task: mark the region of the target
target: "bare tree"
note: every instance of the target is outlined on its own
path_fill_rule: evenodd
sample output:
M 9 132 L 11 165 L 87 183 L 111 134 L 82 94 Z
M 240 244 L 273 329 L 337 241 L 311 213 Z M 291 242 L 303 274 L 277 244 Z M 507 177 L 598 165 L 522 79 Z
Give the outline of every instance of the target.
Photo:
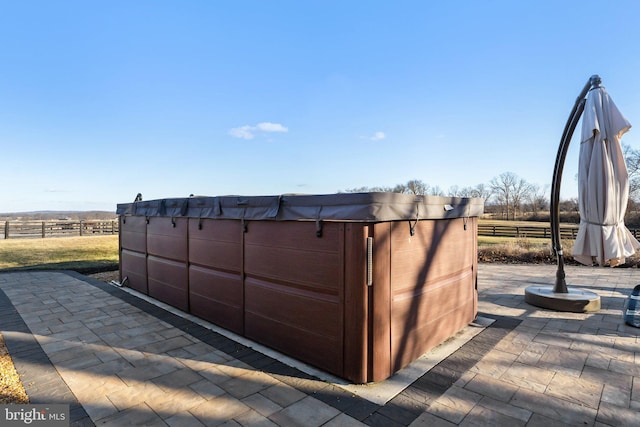
M 460 189 L 460 187 L 456 185 L 453 185 L 452 187 L 451 185 L 447 191 L 447 195 L 451 197 L 463 197 L 462 195 L 462 191 L 465 189 Z
M 457 197 L 476 197 L 472 195 L 474 190 L 474 188 L 469 186 L 470 187 L 465 187 L 458 189 L 457 186 L 454 186 L 457 191 Z M 449 193 L 452 193 L 452 189 L 450 186 Z
M 564 212 L 577 212 L 579 211 L 579 207 L 578 198 L 570 198 L 572 199 L 560 200 L 559 205 L 559 209 Z
M 640 198 L 640 150 L 634 150 L 628 144 L 623 144 L 623 152 L 629 176 L 629 199 L 636 201 Z
M 407 188 L 406 184 L 396 184 L 391 191 L 395 193 L 399 193 L 404 194 L 409 192 L 408 188 Z
M 406 187 L 406 191 L 408 194 L 423 195 L 427 194 L 429 190 L 429 185 L 420 180 L 414 179 L 407 182 Z
M 362 192 L 392 192 L 405 194 L 424 195 L 429 193 L 430 186 L 422 181 L 417 179 L 413 179 L 404 184 L 398 184 L 393 187 L 383 187 L 379 186 L 375 187 L 368 187 L 364 186 L 345 190 L 343 191 L 349 193 Z
M 513 188 L 512 200 L 513 210 L 513 220 L 515 220 L 516 215 L 517 211 L 522 212 L 523 203 L 527 198 L 530 191 L 531 186 L 524 179 L 518 178 L 515 182 Z
M 449 196 L 457 197 L 476 198 L 484 198 L 487 203 L 491 197 L 492 193 L 491 188 L 483 184 L 479 184 L 474 187 L 469 186 L 461 188 L 455 185 L 449 188 L 448 193 Z
M 428 192 L 428 195 L 437 196 L 444 196 L 444 193 L 442 189 L 438 186 L 433 186 L 435 187 L 431 187 Z
M 476 197 L 485 199 L 485 202 L 489 202 L 492 197 L 493 193 L 493 192 L 490 186 L 486 186 L 485 184 L 477 184 L 476 187 L 471 190 L 470 196 L 472 197 Z
M 542 187 L 537 184 L 530 184 L 530 190 L 527 197 L 531 210 L 534 215 L 538 212 L 542 210 L 547 210 L 549 206 L 549 200 L 547 196 L 547 192 L 550 187 L 548 184 Z
M 511 219 L 515 220 L 517 210 L 520 209 L 523 202 L 530 190 L 530 185 L 523 179 L 511 172 L 504 172 L 499 177 L 495 177 L 491 180 L 490 185 L 497 202 L 502 208 L 503 216 L 509 219 L 511 213 Z

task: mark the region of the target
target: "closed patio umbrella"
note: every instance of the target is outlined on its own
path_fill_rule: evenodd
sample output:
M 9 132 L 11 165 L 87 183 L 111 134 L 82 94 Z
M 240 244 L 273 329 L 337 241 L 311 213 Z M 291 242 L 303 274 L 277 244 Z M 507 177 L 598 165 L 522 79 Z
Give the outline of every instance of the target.
M 625 258 L 635 253 L 640 245 L 623 223 L 629 194 L 629 185 L 628 174 L 620 143 L 621 136 L 630 129 L 631 125 L 620 112 L 604 88 L 596 84 L 588 93 L 583 114 L 578 177 L 579 195 L 580 225 L 572 253 L 573 257 L 579 262 L 588 265 L 594 264 L 615 266 L 625 263 Z
M 601 84 L 601 78 L 597 75 L 592 75 L 578 96 L 565 126 L 559 146 L 553 175 L 550 205 L 550 217 L 552 248 L 557 260 L 556 278 L 553 286 L 538 284 L 528 286 L 525 290 L 525 302 L 535 306 L 568 312 L 592 312 L 600 310 L 600 297 L 597 293 L 583 289 L 569 288 L 565 280 L 564 255 L 560 237 L 560 219 L 559 200 L 563 167 L 571 139 L 583 113 L 585 113 L 579 160 L 579 202 L 581 222 L 573 252 L 574 258 L 591 266 L 594 261 L 600 264 L 618 265 L 624 262 L 624 258 L 633 254 L 640 244 L 625 227 L 623 221 L 629 194 L 628 174 L 620 146 L 620 138 L 631 126 L 615 106 Z

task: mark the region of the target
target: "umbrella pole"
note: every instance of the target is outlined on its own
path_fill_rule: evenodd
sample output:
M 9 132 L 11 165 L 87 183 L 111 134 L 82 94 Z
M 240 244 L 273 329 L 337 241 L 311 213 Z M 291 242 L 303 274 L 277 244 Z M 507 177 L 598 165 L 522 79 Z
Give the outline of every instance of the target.
M 570 292 L 566 284 L 564 266 L 564 256 L 561 243 L 559 227 L 559 200 L 562 174 L 569 145 L 575 129 L 584 110 L 587 92 L 592 88 L 600 86 L 601 80 L 599 76 L 593 75 L 585 85 L 575 103 L 565 126 L 559 146 L 553 173 L 550 213 L 552 247 L 557 259 L 556 284 L 551 288 L 547 286 L 530 286 L 525 291 L 525 301 L 533 305 L 563 311 L 579 312 L 599 310 L 600 304 L 599 295 L 586 291 Z
M 585 85 L 575 102 L 564 129 L 558 150 L 553 174 L 550 210 L 550 215 L 552 247 L 557 259 L 557 268 L 554 292 L 561 293 L 568 293 L 568 289 L 566 285 L 564 269 L 564 257 L 561 242 L 559 228 L 559 202 L 562 174 L 569 145 L 576 127 L 583 112 L 586 99 L 585 96 L 591 87 L 595 77 L 593 75 Z

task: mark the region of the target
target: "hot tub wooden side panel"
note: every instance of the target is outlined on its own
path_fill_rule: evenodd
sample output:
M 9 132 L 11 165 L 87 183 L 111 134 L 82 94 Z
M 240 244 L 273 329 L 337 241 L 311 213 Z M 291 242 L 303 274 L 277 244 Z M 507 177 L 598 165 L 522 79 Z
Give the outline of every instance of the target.
M 344 223 L 327 223 L 323 225 L 323 233 L 321 238 L 316 237 L 316 225 L 312 222 L 275 222 L 264 221 L 250 223 L 245 238 L 245 336 L 335 374 L 343 375 L 343 319 Z
M 237 274 L 232 274 L 192 265 L 189 268 L 189 301 L 190 313 L 241 335 L 244 335 L 244 320 L 243 285 L 241 276 Z
M 120 254 L 120 266 L 121 284 L 125 277 L 127 277 L 126 286 L 144 294 L 148 294 L 147 275 L 147 260 L 146 253 L 140 253 L 135 251 L 131 251 L 127 249 L 121 249 Z
M 130 216 L 121 216 L 119 220 L 119 241 L 120 255 L 119 259 L 120 275 L 120 282 L 127 278 L 126 286 L 148 295 L 147 277 L 146 252 L 146 220 L 144 217 Z
M 189 305 L 192 314 L 214 323 L 241 335 L 244 333 L 244 289 L 242 269 L 242 244 L 243 237 L 240 221 L 203 219 L 191 218 L 189 222 Z
M 391 235 L 391 292 L 392 296 L 391 313 L 391 354 L 393 371 L 400 369 L 463 328 L 475 319 L 477 314 L 476 267 L 476 218 L 460 218 L 449 220 L 431 220 L 418 222 L 414 236 L 410 236 L 408 227 L 400 223 L 393 224 Z
M 149 217 L 147 227 L 147 250 L 148 254 L 167 259 L 184 262 L 186 263 L 188 259 L 188 218 Z
M 373 225 L 367 225 L 360 223 L 347 223 L 345 227 L 344 318 L 344 365 L 342 377 L 357 383 L 368 383 L 371 370 L 368 358 L 369 334 L 369 296 L 372 288 L 367 285 L 367 237 L 373 237 Z
M 242 247 L 243 241 L 242 230 L 240 221 L 232 220 L 219 220 L 190 218 L 189 223 L 189 240 L 188 245 L 189 263 L 221 271 L 240 273 L 242 266 Z
M 369 308 L 368 355 L 369 371 L 367 381 L 381 381 L 389 377 L 393 373 L 390 348 L 391 336 L 390 324 L 391 320 L 391 237 L 392 222 L 384 222 L 375 224 L 373 236 L 374 240 L 372 255 L 372 275 L 373 280 L 369 292 Z
M 148 282 L 149 296 L 176 307 L 185 312 L 189 312 L 188 295 L 188 272 L 186 263 L 179 262 L 149 255 L 147 259 L 148 273 Z
M 127 249 L 141 253 L 146 253 L 147 249 L 146 236 L 146 220 L 144 217 L 134 216 L 124 216 L 120 218 L 119 240 L 121 248 Z
M 248 231 L 245 235 L 244 250 L 244 271 L 247 276 L 254 276 L 294 284 L 328 294 L 336 294 L 343 290 L 344 223 L 324 223 L 322 237 L 316 237 L 316 226 L 314 222 L 288 222 L 262 221 L 250 223 Z
M 189 311 L 188 282 L 188 218 L 150 217 L 147 226 L 147 253 L 148 285 L 149 295 L 161 301 L 187 312 Z

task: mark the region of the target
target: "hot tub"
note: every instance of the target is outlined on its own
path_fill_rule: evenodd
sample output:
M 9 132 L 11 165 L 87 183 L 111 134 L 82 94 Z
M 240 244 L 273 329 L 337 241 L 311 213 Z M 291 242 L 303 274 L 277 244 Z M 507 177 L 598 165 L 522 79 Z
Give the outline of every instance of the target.
M 234 196 L 152 200 L 118 205 L 117 212 L 120 219 L 120 276 L 131 288 L 355 383 L 363 383 L 384 380 L 473 321 L 477 313 L 477 217 L 483 213 L 483 199 L 407 195 L 394 193 L 345 193 L 329 195 Z

